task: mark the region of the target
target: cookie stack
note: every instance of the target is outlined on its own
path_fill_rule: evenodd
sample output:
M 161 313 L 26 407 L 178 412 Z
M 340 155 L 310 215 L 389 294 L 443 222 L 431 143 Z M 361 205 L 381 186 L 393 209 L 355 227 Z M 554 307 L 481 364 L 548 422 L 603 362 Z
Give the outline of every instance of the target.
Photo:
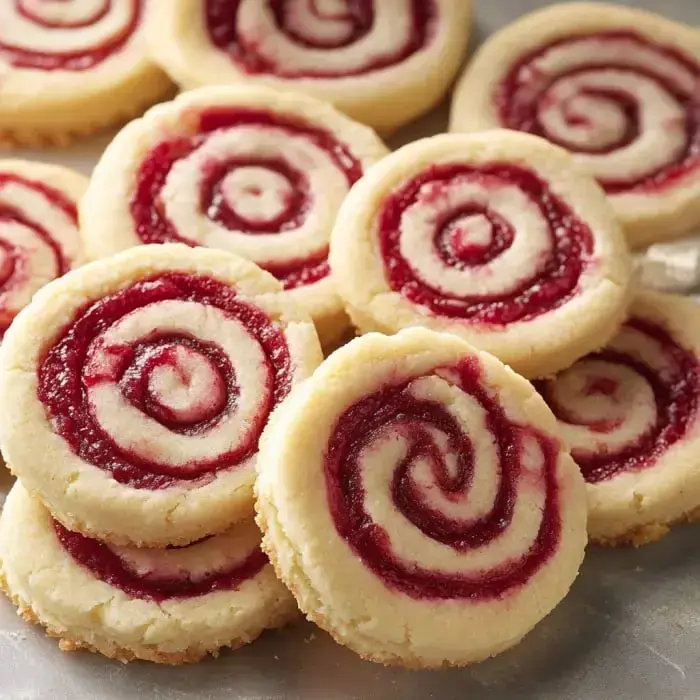
M 662 536 L 675 521 L 694 518 L 700 507 L 700 309 L 689 300 L 642 291 L 635 285 L 630 247 L 685 232 L 700 221 L 700 109 L 695 88 L 700 77 L 698 33 L 646 13 L 581 3 L 543 11 L 492 37 L 467 68 L 453 104 L 452 133 L 425 139 L 390 154 L 372 129 L 351 117 L 388 132 L 427 108 L 443 93 L 464 48 L 470 3 L 454 1 L 375 3 L 373 10 L 318 17 L 318 9 L 276 13 L 272 5 L 174 0 L 149 6 L 159 22 L 152 55 L 186 88 L 219 81 L 237 84 L 200 87 L 152 109 L 123 129 L 106 150 L 79 205 L 80 234 L 90 263 L 82 267 L 75 220 L 58 195 L 46 196 L 43 171 L 0 176 L 0 193 L 18 201 L 0 213 L 23 236 L 37 236 L 36 285 L 4 301 L 9 321 L 39 285 L 68 272 L 39 291 L 8 329 L 0 353 L 0 441 L 9 468 L 19 477 L 0 521 L 0 569 L 3 585 L 24 615 L 44 625 L 67 648 L 86 647 L 117 658 L 179 663 L 245 642 L 292 617 L 297 609 L 366 659 L 417 668 L 470 664 L 513 646 L 564 598 L 577 575 L 588 537 L 602 544 L 644 543 Z M 394 28 L 395 4 L 404 22 Z

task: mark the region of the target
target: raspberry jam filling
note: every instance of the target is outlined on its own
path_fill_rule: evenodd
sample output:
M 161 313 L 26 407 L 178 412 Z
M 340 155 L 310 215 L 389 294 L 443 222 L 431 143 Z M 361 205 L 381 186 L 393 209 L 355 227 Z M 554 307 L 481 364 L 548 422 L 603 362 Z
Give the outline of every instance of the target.
M 561 536 L 560 502 L 556 471 L 559 447 L 556 442 L 533 429 L 513 423 L 495 399 L 483 388 L 478 365 L 470 360 L 448 369 L 451 380 L 484 410 L 486 427 L 493 437 L 498 461 L 491 468 L 499 474 L 498 489 L 492 508 L 483 516 L 470 522 L 458 520 L 431 507 L 424 492 L 427 488 L 412 476 L 412 467 L 419 461 L 428 461 L 437 488 L 451 501 L 464 497 L 474 486 L 475 450 L 471 440 L 453 414 L 437 401 L 418 398 L 411 394 L 407 384 L 389 386 L 355 403 L 338 420 L 332 433 L 325 459 L 325 476 L 331 514 L 338 533 L 370 569 L 388 585 L 418 599 L 493 599 L 525 584 L 556 552 Z M 362 453 L 387 431 L 408 440 L 409 450 L 394 472 L 390 486 L 392 501 L 397 510 L 429 539 L 452 548 L 458 556 L 485 546 L 497 546 L 499 537 L 509 529 L 521 480 L 526 478 L 523 452 L 526 439 L 533 439 L 539 447 L 544 461 L 542 487 L 546 492 L 538 533 L 526 551 L 489 570 L 459 574 L 426 569 L 415 563 L 403 561 L 395 552 L 387 531 L 373 521 L 364 502 L 374 499 L 365 490 L 362 480 Z M 454 456 L 456 465 L 447 462 Z M 436 434 L 446 439 L 438 442 Z
M 531 171 L 513 164 L 471 165 L 437 165 L 407 182 L 385 199 L 378 217 L 378 235 L 386 277 L 391 288 L 413 303 L 429 309 L 434 314 L 478 323 L 502 325 L 531 319 L 559 307 L 578 293 L 580 277 L 591 263 L 594 244 L 591 231 L 568 206 L 551 192 L 547 184 Z M 434 254 L 448 272 L 463 272 L 465 280 L 474 273 L 482 273 L 486 266 L 508 252 L 519 233 L 503 216 L 480 203 L 451 204 L 450 192 L 476 187 L 497 193 L 505 187 L 514 187 L 526 198 L 548 233 L 547 247 L 531 270 L 522 269 L 523 276 L 513 288 L 510 279 L 502 281 L 506 293 L 463 295 L 452 291 L 445 275 L 443 282 L 428 280 L 420 266 L 424 261 L 408 259 L 401 244 L 407 230 L 404 219 L 414 212 L 428 211 L 429 216 L 421 217 L 422 235 L 432 241 Z
M 49 252 L 53 262 L 53 277 L 60 277 L 68 271 L 70 262 L 66 258 L 59 244 L 49 231 L 37 220 L 33 218 L 31 212 L 22 211 L 8 201 L 3 201 L 3 189 L 17 186 L 29 190 L 43 198 L 51 207 L 59 210 L 78 228 L 77 206 L 62 193 L 42 183 L 30 180 L 16 174 L 0 172 L 0 338 L 3 336 L 17 312 L 4 307 L 2 299 L 15 289 L 27 284 L 27 259 L 38 245 Z M 18 225 L 30 230 L 38 241 L 26 240 L 26 246 L 18 245 L 2 235 L 4 225 L 10 227 Z
M 53 428 L 82 460 L 110 473 L 117 481 L 135 488 L 161 488 L 209 477 L 218 471 L 243 465 L 257 450 L 258 440 L 271 411 L 290 391 L 293 367 L 283 330 L 261 310 L 238 298 L 235 289 L 213 279 L 186 273 L 168 272 L 139 282 L 81 308 L 44 357 L 38 370 L 38 397 L 48 413 Z M 240 353 L 247 357 L 258 354 L 259 368 L 242 367 L 242 372 L 253 372 L 253 380 L 236 372 L 237 357 L 215 342 L 196 337 L 186 329 L 186 314 L 194 315 L 196 326 L 209 317 L 213 332 L 247 334 Z M 246 381 L 246 399 L 240 391 Z
M 410 5 L 410 20 L 403 43 L 391 51 L 379 44 L 360 65 L 345 70 L 330 66 L 324 69 L 322 60 L 317 60 L 313 68 L 295 66 L 293 60 L 282 61 L 270 47 L 270 35 L 259 30 L 248 33 L 241 25 L 241 0 L 205 0 L 204 20 L 211 43 L 218 49 L 227 54 L 241 70 L 251 74 L 266 74 L 288 79 L 321 78 L 340 78 L 364 75 L 400 64 L 428 46 L 432 39 L 437 18 L 437 10 L 434 0 L 411 0 Z M 328 10 L 319 2 L 300 3 L 289 0 L 260 0 L 261 13 L 270 13 L 274 19 L 274 32 L 297 49 L 312 52 L 342 50 L 369 39 L 375 24 L 375 0 L 345 0 L 343 10 Z
M 503 127 L 537 134 L 576 153 L 601 156 L 624 151 L 643 139 L 654 140 L 648 129 L 678 132 L 680 144 L 670 152 L 662 154 L 663 163 L 653 165 L 650 170 L 627 178 L 597 178 L 608 193 L 615 194 L 631 190 L 651 192 L 675 185 L 700 165 L 700 99 L 697 87 L 700 82 L 700 65 L 675 46 L 657 44 L 631 30 L 616 30 L 560 39 L 525 55 L 512 66 L 494 94 L 494 103 Z M 653 127 L 649 126 L 649 115 L 662 102 L 673 103 L 679 114 Z M 553 109 L 559 111 L 557 120 L 547 120 L 547 114 Z M 561 70 L 556 67 L 556 56 L 562 64 Z
M 587 482 L 595 484 L 627 472 L 635 472 L 653 466 L 662 455 L 686 435 L 697 414 L 700 397 L 700 364 L 694 354 L 679 345 L 662 326 L 635 317 L 625 324 L 620 337 L 630 336 L 627 345 L 640 351 L 637 357 L 613 346 L 588 356 L 554 379 L 534 384 L 564 427 L 579 426 L 590 431 L 580 445 L 572 444 L 572 454 Z M 563 393 L 558 383 L 566 381 L 567 375 L 580 377 L 580 393 Z M 627 425 L 635 432 L 632 436 L 626 436 L 622 442 L 610 444 L 604 438 Z M 656 354 L 659 359 L 658 368 L 640 359 L 642 350 L 648 355 Z M 584 411 L 592 398 L 598 403 L 591 409 Z
M 0 56 L 16 68 L 46 71 L 56 70 L 77 72 L 91 70 L 121 50 L 134 34 L 141 21 L 143 10 L 143 0 L 128 0 L 130 9 L 128 18 L 124 25 L 101 43 L 93 46 L 59 51 L 35 50 L 17 44 L 1 36 L 2 30 L 0 26 Z M 82 16 L 74 21 L 53 19 L 40 13 L 26 0 L 6 0 L 14 3 L 16 13 L 34 25 L 33 29 L 46 36 L 52 31 L 60 32 L 75 31 L 75 44 L 83 46 L 86 42 L 80 30 L 88 30 L 107 18 L 112 9 L 112 0 L 103 0 L 100 6 L 90 16 Z
M 226 158 L 207 165 L 198 187 L 199 214 L 226 230 L 253 236 L 263 234 L 281 234 L 298 229 L 306 221 L 315 205 L 309 186 L 308 175 L 299 163 L 289 162 L 282 153 L 277 157 Z M 362 176 L 362 167 L 346 145 L 340 142 L 329 131 L 271 112 L 240 108 L 212 108 L 201 113 L 195 134 L 163 142 L 152 148 L 140 167 L 130 208 L 137 235 L 145 243 L 183 242 L 190 245 L 198 245 L 166 217 L 161 195 L 173 168 L 207 144 L 208 140 L 225 131 L 245 127 L 282 132 L 291 137 L 302 137 L 329 156 L 332 163 L 344 176 L 349 187 Z M 328 276 L 327 248 L 305 257 L 281 263 L 258 263 L 279 279 L 287 290 L 314 283 Z M 264 197 L 277 203 L 268 215 L 262 217 L 256 204 Z M 241 185 L 251 179 L 260 182 L 259 186 Z
M 54 526 L 59 542 L 75 561 L 100 580 L 119 589 L 132 598 L 148 600 L 159 603 L 174 599 L 184 599 L 198 597 L 219 591 L 230 591 L 238 588 L 246 581 L 255 577 L 269 561 L 257 546 L 244 558 L 227 562 L 231 557 L 231 552 L 210 571 L 188 571 L 188 561 L 177 561 L 191 554 L 193 549 L 201 550 L 214 544 L 213 539 L 225 539 L 225 535 L 198 541 L 185 547 L 156 550 L 127 550 L 123 548 L 113 548 L 106 544 L 73 532 L 54 521 Z M 128 560 L 130 556 L 145 570 L 140 571 Z M 200 556 L 207 556 L 207 551 L 202 551 Z

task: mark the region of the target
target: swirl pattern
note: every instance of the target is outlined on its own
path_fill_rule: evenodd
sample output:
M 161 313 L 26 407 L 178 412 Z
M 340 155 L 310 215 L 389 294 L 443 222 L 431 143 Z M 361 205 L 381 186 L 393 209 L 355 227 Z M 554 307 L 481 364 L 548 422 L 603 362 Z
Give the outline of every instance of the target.
M 267 111 L 241 108 L 212 108 L 199 114 L 197 128 L 188 136 L 164 141 L 154 146 L 145 157 L 138 172 L 130 209 L 136 234 L 143 243 L 180 242 L 234 250 L 254 260 L 277 277 L 288 290 L 318 282 L 329 274 L 327 259 L 327 237 L 336 212 L 349 188 L 362 175 L 362 167 L 348 146 L 323 129 Z
M 583 359 L 554 379 L 539 383 L 537 387 L 559 420 L 562 434 L 571 447 L 572 454 L 588 483 L 599 484 L 626 473 L 638 472 L 656 465 L 661 457 L 676 443 L 685 439 L 696 419 L 700 400 L 700 365 L 696 356 L 678 343 L 663 326 L 642 317 L 632 317 L 608 347 Z
M 259 533 L 252 522 L 240 525 L 226 533 L 207 538 L 183 547 L 171 547 L 163 549 L 152 549 L 110 545 L 70 531 L 54 520 L 53 524 L 59 542 L 75 561 L 99 579 L 118 588 L 132 598 L 144 599 L 160 603 L 168 600 L 198 597 L 219 591 L 234 591 L 244 582 L 255 577 L 269 562 L 259 547 Z
M 46 71 L 55 70 L 77 72 L 91 70 L 122 49 L 130 40 L 141 22 L 144 11 L 143 0 L 72 0 L 57 2 L 50 0 L 10 0 L 0 12 L 0 57 L 16 68 Z
M 256 451 L 258 439 L 271 411 L 288 393 L 293 375 L 292 361 L 284 333 L 262 310 L 238 298 L 233 289 L 213 279 L 172 272 L 139 281 L 127 288 L 89 304 L 76 315 L 53 346 L 48 349 L 38 370 L 38 395 L 58 432 L 81 459 L 110 472 L 117 481 L 138 488 L 161 488 L 178 481 L 198 480 L 217 471 L 243 466 Z
M 386 275 L 392 289 L 413 302 L 444 316 L 503 325 L 532 318 L 557 308 L 577 293 L 581 278 L 592 261 L 594 242 L 590 229 L 535 173 L 519 166 L 499 164 L 479 167 L 464 165 L 434 166 L 406 183 L 384 201 L 378 218 L 379 238 Z M 525 220 L 528 226 L 527 232 L 522 225 Z
M 369 568 L 389 586 L 418 599 L 493 599 L 526 584 L 558 548 L 561 534 L 561 518 L 556 475 L 559 446 L 552 438 L 510 420 L 497 400 L 483 385 L 476 364 L 470 360 L 458 366 L 439 368 L 434 375 L 424 376 L 366 397 L 339 416 L 329 442 L 325 470 L 331 513 L 337 530 Z M 450 570 L 437 570 L 428 563 L 436 557 L 426 555 L 426 563 L 419 563 L 414 555 L 407 559 L 407 528 L 419 536 L 422 549 L 435 553 L 448 546 L 453 552 Z M 377 522 L 376 500 L 389 498 L 391 516 Z M 444 397 L 454 394 L 468 415 L 456 415 L 455 407 L 435 398 L 442 392 Z M 501 562 L 492 550 L 498 542 L 510 553 Z M 512 545 L 517 534 L 517 541 L 530 543 L 516 554 Z M 530 506 L 539 513 L 536 522 L 524 513 Z
M 428 46 L 433 38 L 433 25 L 437 18 L 437 8 L 434 0 L 395 0 L 391 2 L 376 2 L 372 0 L 346 1 L 330 3 L 317 0 L 267 0 L 263 4 L 253 0 L 205 0 L 204 7 L 207 33 L 212 44 L 225 53 L 245 72 L 253 74 L 269 74 L 288 79 L 313 78 L 333 78 L 363 75 L 397 65 Z
M 82 262 L 83 256 L 78 229 L 76 200 L 66 192 L 71 191 L 77 198 L 86 186 L 79 175 L 49 166 L 5 162 L 0 164 L 0 337 L 4 334 L 16 314 L 27 304 L 38 289 Z M 42 180 L 44 174 L 52 181 L 63 181 L 63 191 Z
M 575 152 L 610 194 L 651 190 L 672 185 L 700 166 L 700 102 L 697 89 L 700 78 L 700 64 L 677 47 L 656 43 L 630 29 L 607 31 L 560 39 L 527 54 L 514 65 L 497 88 L 494 99 L 502 126 L 536 134 Z

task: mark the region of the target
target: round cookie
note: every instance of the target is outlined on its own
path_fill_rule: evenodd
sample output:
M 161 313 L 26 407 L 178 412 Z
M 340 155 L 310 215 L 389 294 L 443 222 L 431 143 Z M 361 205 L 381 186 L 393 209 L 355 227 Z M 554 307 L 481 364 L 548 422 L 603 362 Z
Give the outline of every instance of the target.
M 15 316 L 31 299 L 35 292 L 49 282 L 84 262 L 83 246 L 78 229 L 77 204 L 87 188 L 87 179 L 78 173 L 60 166 L 19 160 L 0 160 L 0 337 L 2 337 Z
M 157 3 L 151 36 L 152 52 L 158 61 L 184 90 L 215 83 L 252 82 L 302 93 L 330 102 L 350 116 L 387 134 L 432 108 L 443 97 L 458 70 L 468 42 L 471 19 L 471 0 L 371 0 L 356 3 L 296 2 L 289 0 L 171 0 Z
M 700 511 L 700 311 L 695 302 L 681 297 L 647 292 L 640 294 L 631 307 L 631 317 L 607 347 L 581 360 L 554 378 L 535 385 L 558 417 L 562 437 L 569 445 L 587 483 L 589 503 L 589 537 L 603 544 L 641 544 L 655 540 L 667 533 L 671 524 L 684 519 L 694 519 Z
M 700 99 L 697 86 L 700 81 L 700 31 L 645 11 L 597 3 L 562 3 L 531 13 L 491 36 L 476 54 L 460 80 L 454 96 L 450 127 L 452 131 L 479 131 L 500 127 L 525 131 L 542 136 L 574 153 L 576 161 L 603 185 L 633 247 L 639 247 L 688 232 L 700 224 Z
M 440 135 L 405 146 L 379 163 L 354 187 L 342 206 L 331 239 L 330 261 L 337 287 L 356 326 L 363 332 L 374 330 L 390 334 L 408 326 L 420 325 L 459 335 L 478 348 L 491 352 L 524 376 L 543 376 L 566 367 L 586 353 L 603 345 L 616 331 L 626 312 L 631 262 L 624 238 L 602 191 L 591 178 L 579 172 L 566 152 L 534 136 L 501 130 L 472 135 Z
M 0 4 L 0 141 L 30 145 L 65 144 L 77 136 L 84 135 L 133 116 L 165 94 L 171 87 L 170 79 L 147 56 L 146 29 L 154 3 L 146 0 L 63 0 L 57 3 L 38 0 L 8 0 Z
M 281 579 L 293 593 L 304 614 L 367 660 L 418 668 L 470 664 L 512 647 L 560 602 L 576 576 L 586 544 L 586 507 L 584 483 L 572 459 L 559 445 L 554 417 L 529 383 L 488 354 L 477 351 L 457 337 L 416 328 L 390 337 L 370 333 L 338 350 L 278 408 L 263 435 L 256 483 L 258 523 L 263 531 L 263 546 Z
M 222 647 L 237 648 L 255 639 L 266 629 L 281 626 L 298 616 L 293 598 L 278 580 L 259 546 L 260 532 L 252 521 L 241 523 L 226 533 L 184 547 L 154 550 L 111 546 L 66 530 L 17 482 L 9 494 L 0 521 L 0 582 L 25 619 L 42 625 L 50 636 L 57 637 L 63 650 L 88 649 L 122 661 L 140 659 L 169 664 L 195 662 L 209 654 L 216 655 Z
M 273 408 L 285 397 L 293 384 L 307 377 L 323 358 L 312 322 L 285 298 L 278 282 L 251 263 L 224 252 L 171 244 L 141 247 L 87 265 L 44 287 L 12 324 L 0 349 L 0 434 L 5 460 L 29 491 L 40 498 L 56 518 L 68 528 L 109 542 L 154 546 L 184 544 L 223 530 L 252 514 L 254 469 L 258 440 Z
M 173 102 L 157 106 L 122 130 L 108 147 L 96 167 L 79 215 L 89 257 L 104 257 L 137 244 L 176 241 L 228 250 L 255 262 L 281 280 L 291 301 L 310 313 L 325 346 L 331 346 L 347 333 L 349 324 L 327 263 L 328 241 L 339 207 L 354 182 L 388 151 L 373 131 L 347 118 L 328 105 L 307 97 L 254 86 L 221 86 L 184 93 Z

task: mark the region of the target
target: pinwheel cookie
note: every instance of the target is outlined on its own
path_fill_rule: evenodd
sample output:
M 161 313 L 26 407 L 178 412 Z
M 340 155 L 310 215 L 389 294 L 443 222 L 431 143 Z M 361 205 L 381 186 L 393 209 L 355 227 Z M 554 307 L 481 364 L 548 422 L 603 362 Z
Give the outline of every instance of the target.
M 696 517 L 700 507 L 700 310 L 695 302 L 680 297 L 643 292 L 632 306 L 630 319 L 606 348 L 581 360 L 555 378 L 538 384 L 538 388 L 558 418 L 562 436 L 568 442 L 588 484 L 589 504 L 589 535 L 596 541 L 612 544 L 629 542 L 639 544 L 662 537 L 673 522 Z
M 34 145 L 46 143 L 65 143 L 72 138 L 133 116 L 167 92 L 171 83 L 165 74 L 147 58 L 146 36 L 147 9 L 160 1 L 148 4 L 148 0 L 64 0 L 60 2 L 41 0 L 8 0 L 0 4 L 0 140 Z
M 568 153 L 536 137 L 505 130 L 475 135 L 441 135 L 406 146 L 380 162 L 353 188 L 341 209 L 332 235 L 330 260 L 339 291 L 356 326 L 363 332 L 375 330 L 390 334 L 408 326 L 421 325 L 455 334 L 494 354 L 525 376 L 545 376 L 568 366 L 579 357 L 602 346 L 615 333 L 626 312 L 631 264 L 625 241 L 604 194 L 592 179 L 576 170 Z
M 111 542 L 155 546 L 186 543 L 222 530 L 252 514 L 252 487 L 258 439 L 272 409 L 285 397 L 293 384 L 309 375 L 322 358 L 313 324 L 285 298 L 277 281 L 251 263 L 223 252 L 172 244 L 165 246 L 145 246 L 85 266 L 44 287 L 12 324 L 0 349 L 0 390 L 5 406 L 0 413 L 3 453 L 10 468 L 65 527 Z
M 16 160 L 0 160 L 0 337 L 2 337 L 15 316 L 31 299 L 34 293 L 47 283 L 84 262 L 83 247 L 78 230 L 77 203 L 87 188 L 87 179 L 75 172 L 59 166 Z
M 578 161 L 606 190 L 632 245 L 640 246 L 685 233 L 700 224 L 700 33 L 694 29 L 640 10 L 595 3 L 561 3 L 530 14 L 493 35 L 478 52 L 459 83 L 453 102 L 451 125 L 452 131 L 479 131 L 500 126 L 540 135 L 570 150 Z
M 50 635 L 59 638 L 63 650 L 86 649 L 125 661 L 141 659 L 170 664 L 193 662 L 224 647 L 236 648 L 253 640 L 266 629 L 282 625 L 298 615 L 293 598 L 278 580 L 259 546 L 260 534 L 253 521 L 243 522 L 227 532 L 181 548 L 143 549 L 113 546 L 73 533 L 52 519 L 47 510 L 18 483 L 10 491 L 0 522 L 0 581 L 24 617 L 45 627 Z
M 264 533 L 263 544 L 278 574 L 294 594 L 302 611 L 341 642 L 366 658 L 388 664 L 427 667 L 473 663 L 513 646 L 564 597 L 577 573 L 586 543 L 586 506 L 584 480 L 556 437 L 556 420 L 530 384 L 487 354 L 478 352 L 456 336 L 410 328 L 392 337 L 370 334 L 338 350 L 277 410 L 262 438 L 257 487 L 258 521 Z
M 331 345 L 346 332 L 349 324 L 327 263 L 328 241 L 339 207 L 352 185 L 367 168 L 388 152 L 374 132 L 312 98 L 251 86 L 203 88 L 180 96 L 173 102 L 156 107 L 124 129 L 109 146 L 95 170 L 89 190 L 81 205 L 81 225 L 90 257 L 101 257 L 138 244 L 177 241 L 229 250 L 256 262 L 282 282 L 290 299 L 312 315 L 325 346 Z
M 427 111 L 440 100 L 455 76 L 468 42 L 471 19 L 471 0 L 368 0 L 364 2 L 297 2 L 293 0 L 171 0 L 155 3 L 151 37 L 154 56 L 183 88 L 243 81 L 302 92 L 329 102 L 356 119 L 387 133 Z

